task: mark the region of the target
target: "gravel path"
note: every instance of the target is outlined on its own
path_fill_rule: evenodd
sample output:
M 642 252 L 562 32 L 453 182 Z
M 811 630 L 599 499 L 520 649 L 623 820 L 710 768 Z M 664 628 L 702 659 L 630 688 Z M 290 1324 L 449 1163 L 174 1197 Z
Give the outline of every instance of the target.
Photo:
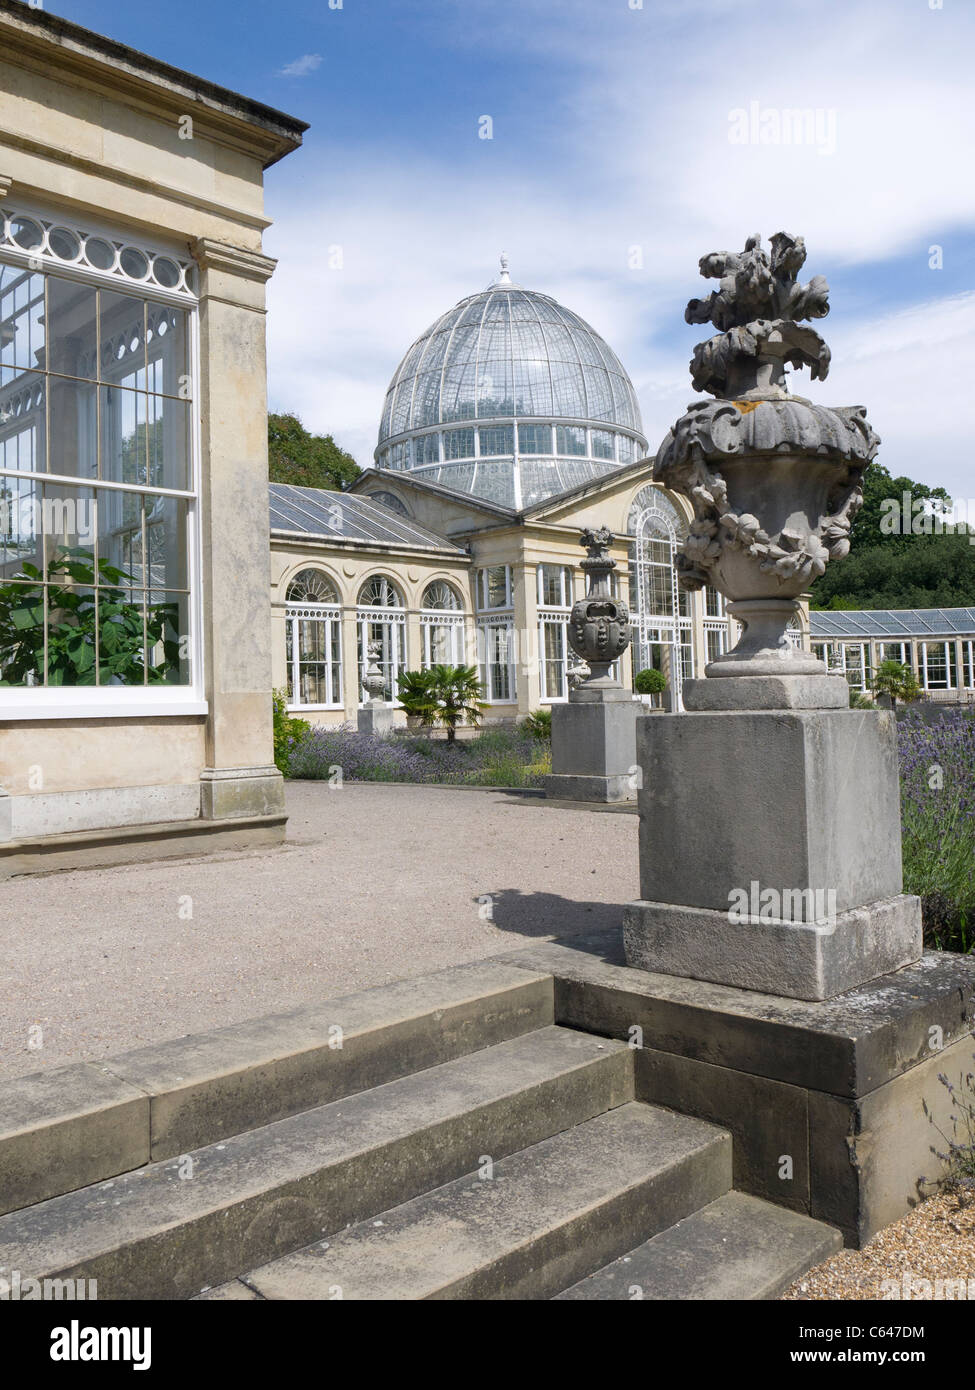
M 800 1278 L 781 1296 L 787 1300 L 881 1300 L 895 1293 L 884 1281 L 896 1280 L 897 1297 L 914 1299 L 960 1297 L 975 1299 L 975 1199 L 961 1207 L 957 1196 L 946 1194 L 927 1199 L 904 1219 L 884 1229 L 861 1251 L 843 1250 Z M 936 1287 L 935 1280 L 964 1280 L 965 1292 Z M 931 1281 L 930 1292 L 925 1284 L 914 1281 Z
M 288 784 L 289 841 L 279 849 L 10 880 L 3 885 L 0 924 L 0 1076 L 22 1074 L 230 1023 L 506 951 L 536 939 L 619 923 L 623 903 L 638 897 L 637 816 L 556 806 L 539 799 L 487 791 L 357 783 L 333 791 L 320 782 Z

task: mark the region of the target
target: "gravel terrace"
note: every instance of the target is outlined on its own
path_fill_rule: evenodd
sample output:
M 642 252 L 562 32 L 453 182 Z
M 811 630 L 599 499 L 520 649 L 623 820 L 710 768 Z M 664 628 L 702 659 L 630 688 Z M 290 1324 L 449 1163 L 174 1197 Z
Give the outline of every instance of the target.
M 320 782 L 288 783 L 289 837 L 281 848 L 14 879 L 3 884 L 0 923 L 0 1076 L 19 1075 L 216 1027 L 508 951 L 541 938 L 618 924 L 624 903 L 638 897 L 637 816 L 579 809 L 501 792 L 408 785 L 350 784 L 335 790 Z

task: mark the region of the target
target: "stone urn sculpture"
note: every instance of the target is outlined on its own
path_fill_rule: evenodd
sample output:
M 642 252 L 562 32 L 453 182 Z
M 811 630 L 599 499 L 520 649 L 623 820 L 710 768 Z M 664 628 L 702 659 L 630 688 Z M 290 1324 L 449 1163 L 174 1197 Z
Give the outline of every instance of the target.
M 695 515 L 678 560 L 679 582 L 692 591 L 710 583 L 729 600 L 727 610 L 745 626 L 737 646 L 707 665 L 706 677 L 826 675 L 824 663 L 791 644 L 786 631 L 800 607 L 799 597 L 833 560 L 848 553 L 850 527 L 862 502 L 862 475 L 880 446 L 861 406 L 829 408 L 788 393 L 784 367 L 810 367 L 813 379 L 826 379 L 831 353 L 820 335 L 798 320 L 823 317 L 829 310 L 827 281 L 819 275 L 803 286 L 795 279 L 806 258 L 804 239 L 779 232 L 766 252 L 758 235 L 747 238 L 743 253 L 711 253 L 700 260 L 701 275 L 719 280 L 719 288 L 704 299 L 691 300 L 684 315 L 688 323 L 712 322 L 721 332 L 696 347 L 690 367 L 694 386 L 716 398 L 693 403 L 668 433 L 656 456 L 654 478 L 690 499 Z
M 382 648 L 381 643 L 377 640 L 370 640 L 367 645 L 367 658 L 366 669 L 362 684 L 368 702 L 374 704 L 383 702 L 385 679 L 380 664 Z
M 607 527 L 585 529 L 579 542 L 587 550 L 587 557 L 580 563 L 589 581 L 588 593 L 573 605 L 568 626 L 569 644 L 578 657 L 589 669 L 589 676 L 575 686 L 576 691 L 619 688 L 620 683 L 611 676 L 610 669 L 627 648 L 630 638 L 630 617 L 627 603 L 610 595 L 609 578 L 617 564 L 607 552 L 614 535 Z

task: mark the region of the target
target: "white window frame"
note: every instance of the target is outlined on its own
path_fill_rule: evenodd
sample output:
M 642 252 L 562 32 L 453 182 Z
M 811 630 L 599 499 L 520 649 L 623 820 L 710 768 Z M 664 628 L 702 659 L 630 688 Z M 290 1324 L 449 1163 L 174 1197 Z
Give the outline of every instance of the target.
M 517 705 L 517 693 L 514 632 L 514 615 L 508 614 L 478 620 L 476 628 L 478 648 L 478 665 L 482 683 L 485 689 L 485 701 L 492 705 Z M 490 659 L 492 655 L 490 632 L 500 630 L 508 634 L 507 684 L 510 694 L 506 697 L 495 696 L 492 680 L 493 667 L 499 664 Z
M 341 606 L 334 604 L 286 603 L 285 614 L 287 627 L 291 635 L 291 654 L 289 676 L 293 696 L 286 707 L 290 711 L 318 711 L 344 709 L 343 688 L 343 671 L 344 663 L 342 617 Z M 326 632 L 324 645 L 327 688 L 331 689 L 334 682 L 333 677 L 337 668 L 339 697 L 338 701 L 321 703 L 305 703 L 296 697 L 300 692 L 300 624 L 306 621 L 317 621 L 326 626 Z M 338 648 L 338 662 L 332 660 L 332 633 L 331 628 L 333 623 L 337 626 Z
M 187 312 L 188 373 L 192 391 L 187 490 L 97 480 L 98 489 L 184 499 L 187 505 L 186 540 L 188 651 L 192 681 L 187 686 L 43 686 L 0 688 L 0 721 L 107 718 L 143 718 L 207 714 L 202 602 L 202 556 L 200 526 L 201 456 L 199 299 L 191 285 L 194 270 L 187 264 L 186 249 L 174 244 L 133 239 L 115 227 L 87 218 L 82 228 L 71 214 L 5 199 L 0 224 L 0 254 L 5 263 L 97 287 L 131 293 L 146 301 L 173 305 Z M 46 250 L 46 230 L 62 226 L 84 238 L 95 236 L 117 245 L 116 265 L 108 271 L 96 270 L 80 262 L 62 261 Z M 172 292 L 150 282 L 125 278 L 118 272 L 121 251 L 129 248 L 175 261 L 181 268 L 180 286 Z M 45 228 L 45 249 L 27 251 L 10 244 L 7 234 L 11 219 L 20 215 L 36 220 Z M 34 472 L 34 480 L 78 486 L 78 476 Z
M 476 592 L 477 608 L 478 612 L 497 613 L 511 610 L 513 606 L 512 594 L 513 590 L 511 565 L 499 564 L 481 566 L 477 572 Z M 491 607 L 488 603 L 488 584 L 487 573 L 489 569 L 505 569 L 505 603 Z

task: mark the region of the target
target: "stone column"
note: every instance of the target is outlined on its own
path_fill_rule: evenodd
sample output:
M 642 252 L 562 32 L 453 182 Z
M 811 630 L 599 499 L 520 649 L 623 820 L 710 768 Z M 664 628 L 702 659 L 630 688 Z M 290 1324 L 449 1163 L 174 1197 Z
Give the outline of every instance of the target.
M 283 812 L 284 782 L 273 762 L 270 691 L 271 669 L 265 331 L 265 285 L 276 263 L 262 254 L 202 238 L 193 245 L 201 276 L 199 323 L 201 443 L 201 577 L 204 610 L 203 653 L 207 704 L 207 765 L 201 775 L 201 815 L 209 819 L 249 817 Z
M 523 718 L 541 706 L 541 680 L 540 665 L 543 655 L 539 648 L 536 569 L 534 564 L 513 564 L 511 568 L 512 582 L 513 616 L 516 646 L 515 675 L 518 717 Z

